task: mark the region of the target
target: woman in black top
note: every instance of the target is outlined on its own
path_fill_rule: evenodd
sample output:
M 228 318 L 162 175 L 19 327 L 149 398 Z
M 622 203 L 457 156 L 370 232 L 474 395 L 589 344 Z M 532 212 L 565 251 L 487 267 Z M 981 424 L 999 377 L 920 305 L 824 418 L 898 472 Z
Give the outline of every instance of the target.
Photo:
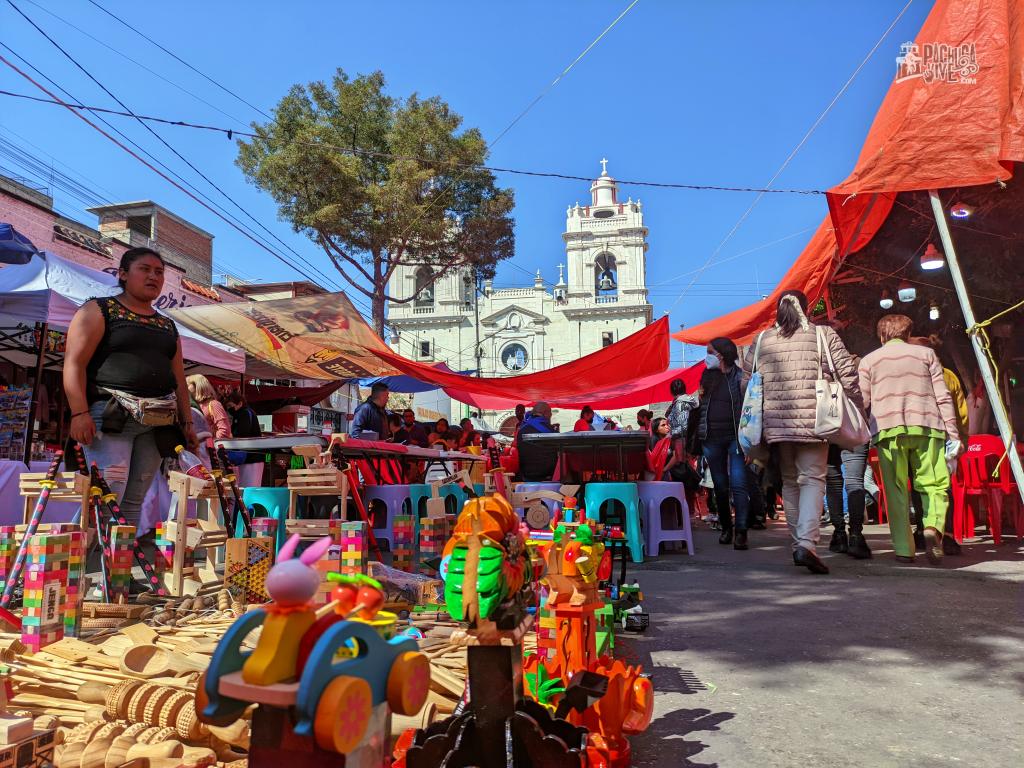
M 714 486 L 715 500 L 722 531 L 719 541 L 723 544 L 734 543 L 734 549 L 746 550 L 749 502 L 746 463 L 738 443 L 738 426 L 744 393 L 741 381 L 741 369 L 737 366 L 738 352 L 735 344 L 727 338 L 715 338 L 707 346 L 706 369 L 702 375 L 698 423 L 698 435 L 701 441 L 703 454 L 711 473 Z M 730 495 L 736 510 L 734 531 L 730 501 Z
M 84 304 L 74 317 L 68 330 L 63 380 L 72 415 L 70 435 L 84 446 L 87 460 L 97 463 L 114 492 L 118 495 L 121 510 L 129 524 L 137 525 L 143 500 L 164 454 L 173 455 L 173 443 L 184 440 L 191 450 L 197 449 L 183 367 L 180 340 L 174 322 L 152 309 L 152 304 L 160 295 L 164 280 L 164 263 L 159 253 L 147 248 L 134 248 L 123 253 L 117 278 L 123 292 L 116 296 L 94 299 Z

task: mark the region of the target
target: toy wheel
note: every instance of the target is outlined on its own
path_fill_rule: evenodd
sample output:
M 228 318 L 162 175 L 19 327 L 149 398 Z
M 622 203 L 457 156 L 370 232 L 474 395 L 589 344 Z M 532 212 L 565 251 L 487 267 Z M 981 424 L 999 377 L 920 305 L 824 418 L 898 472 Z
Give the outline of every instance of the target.
M 354 750 L 362 740 L 371 718 L 373 706 L 370 686 L 364 679 L 347 676 L 341 676 L 331 681 L 324 691 L 317 705 L 314 723 L 314 733 L 317 744 L 320 748 L 341 754 L 346 754 Z
M 240 718 L 244 712 L 244 707 L 229 713 L 211 717 L 204 715 L 204 710 L 211 703 L 205 689 L 208 672 L 208 670 L 202 673 L 197 682 L 195 692 L 195 708 L 197 719 L 204 724 L 218 726 L 226 726 L 230 725 Z
M 417 652 L 406 652 L 397 657 L 389 673 L 387 685 L 387 701 L 393 712 L 400 715 L 409 716 L 417 714 L 426 701 L 430 686 L 430 662 L 424 654 Z

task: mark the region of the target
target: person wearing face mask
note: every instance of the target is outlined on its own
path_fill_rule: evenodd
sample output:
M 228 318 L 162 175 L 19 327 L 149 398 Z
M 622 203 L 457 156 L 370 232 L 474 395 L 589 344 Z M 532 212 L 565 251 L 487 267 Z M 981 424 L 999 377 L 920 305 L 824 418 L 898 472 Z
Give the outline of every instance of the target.
M 792 539 L 794 564 L 807 567 L 812 573 L 825 574 L 830 570 L 816 553 L 825 494 L 829 444 L 814 434 L 817 401 L 816 383 L 821 375 L 831 376 L 824 348 L 826 344 L 835 367 L 834 373 L 849 399 L 859 408 L 863 406 L 856 365 L 837 333 L 828 326 L 818 327 L 807 318 L 807 298 L 801 291 L 784 291 L 778 301 L 776 324 L 761 335 L 757 365 L 763 379 L 763 436 L 777 457 L 783 481 L 782 494 L 787 523 Z M 752 369 L 755 345 L 749 348 L 743 367 L 748 376 Z M 823 349 L 819 353 L 819 333 Z
M 700 384 L 697 434 L 702 444 L 702 452 L 710 470 L 714 487 L 715 500 L 722 531 L 719 540 L 722 545 L 732 543 L 736 550 L 747 550 L 749 499 L 746 462 L 738 443 L 738 426 L 743 401 L 742 372 L 737 365 L 738 351 L 735 344 L 727 338 L 715 338 L 707 345 L 706 369 L 702 375 Z M 730 496 L 735 507 L 735 528 L 730 505 Z

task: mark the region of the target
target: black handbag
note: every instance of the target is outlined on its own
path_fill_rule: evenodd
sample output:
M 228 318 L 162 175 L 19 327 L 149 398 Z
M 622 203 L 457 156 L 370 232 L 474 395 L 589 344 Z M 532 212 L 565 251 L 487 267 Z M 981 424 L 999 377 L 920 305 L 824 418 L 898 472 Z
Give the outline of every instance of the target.
M 670 470 L 670 475 L 674 481 L 683 483 L 684 487 L 687 491 L 694 492 L 699 491 L 701 478 L 689 461 L 684 461 L 673 466 Z

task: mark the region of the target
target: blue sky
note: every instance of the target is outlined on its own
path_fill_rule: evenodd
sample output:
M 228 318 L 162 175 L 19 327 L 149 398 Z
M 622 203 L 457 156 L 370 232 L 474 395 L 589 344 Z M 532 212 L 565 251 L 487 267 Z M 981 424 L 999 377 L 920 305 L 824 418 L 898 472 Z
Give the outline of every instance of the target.
M 491 151 L 492 165 L 595 176 L 603 156 L 616 178 L 757 188 L 766 184 L 905 5 L 903 0 L 864 0 L 858 3 L 641 0 Z M 146 3 L 98 0 L 101 4 L 267 113 L 291 84 L 329 78 L 338 65 L 353 74 L 382 69 L 394 95 L 440 95 L 489 139 L 497 136 L 628 4 L 627 0 L 499 3 L 463 2 L 176 2 Z M 622 187 L 622 194 L 643 200 L 649 235 L 648 281 L 656 318 L 671 309 L 671 326 L 693 325 L 756 300 L 776 284 L 827 211 L 823 196 L 766 194 L 693 286 L 686 287 L 753 201 L 753 194 Z M 133 111 L 238 129 L 263 117 L 82 0 L 13 0 Z M 302 278 L 60 108 L 0 96 L 0 135 L 115 201 L 152 198 L 214 234 L 215 270 L 266 281 Z M 899 43 L 914 37 L 933 3 L 916 0 L 773 186 L 821 190 L 843 179 L 853 166 L 871 121 L 893 77 Z M 499 182 L 516 190 L 516 257 L 499 269 L 498 286 L 526 285 L 537 268 L 552 282 L 562 259 L 565 206 L 587 198 L 587 183 L 502 175 Z M 327 274 L 332 268 L 313 245 L 278 221 L 273 201 L 247 184 L 234 164 L 235 146 L 218 134 L 161 125 L 160 134 L 246 209 Z M 84 103 L 117 109 L 117 105 L 3 1 L 0 5 L 0 39 Z M 205 192 L 229 205 L 133 120 L 114 117 L 111 122 Z M 33 86 L 0 64 L 0 89 L 33 94 Z M 81 202 L 56 190 L 56 207 L 92 224 Z M 170 84 L 82 34 L 86 32 L 163 76 Z M 4 157 L 0 171 L 30 175 Z M 683 347 L 673 342 L 673 363 L 683 361 Z M 46 11 L 59 15 L 83 31 L 75 30 Z

